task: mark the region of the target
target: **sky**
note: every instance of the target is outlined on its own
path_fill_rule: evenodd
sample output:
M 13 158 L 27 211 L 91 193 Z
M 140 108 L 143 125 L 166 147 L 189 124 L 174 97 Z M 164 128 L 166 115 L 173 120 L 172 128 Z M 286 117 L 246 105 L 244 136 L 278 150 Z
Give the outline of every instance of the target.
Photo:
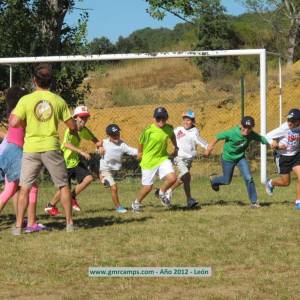
M 169 14 L 161 21 L 155 20 L 146 13 L 147 3 L 143 0 L 84 0 L 76 2 L 76 7 L 88 9 L 89 16 L 88 27 L 88 42 L 95 38 L 104 36 L 108 38 L 113 42 L 116 42 L 120 35 L 121 36 L 125 37 L 131 34 L 133 31 L 147 27 L 156 28 L 164 27 L 169 28 L 173 28 L 178 23 L 183 22 L 178 18 L 170 14 Z M 238 0 L 221 0 L 222 4 L 226 7 L 228 13 L 234 15 L 238 15 L 246 11 L 245 10 Z M 80 10 L 76 9 L 66 17 L 66 22 L 71 25 L 75 25 L 78 19 Z

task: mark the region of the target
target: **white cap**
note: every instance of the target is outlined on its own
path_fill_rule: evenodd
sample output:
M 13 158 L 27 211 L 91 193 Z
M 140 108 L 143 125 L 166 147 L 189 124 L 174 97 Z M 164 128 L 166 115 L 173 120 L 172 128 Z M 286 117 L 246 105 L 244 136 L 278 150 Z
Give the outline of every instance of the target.
M 73 114 L 73 117 L 79 116 L 82 117 L 86 116 L 90 116 L 90 112 L 89 114 L 88 109 L 86 106 L 81 105 L 81 106 L 76 107 Z

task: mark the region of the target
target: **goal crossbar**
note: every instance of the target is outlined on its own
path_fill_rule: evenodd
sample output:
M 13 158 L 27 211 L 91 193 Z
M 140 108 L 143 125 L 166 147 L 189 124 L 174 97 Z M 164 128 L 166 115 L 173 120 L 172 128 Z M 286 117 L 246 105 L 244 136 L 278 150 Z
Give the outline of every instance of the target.
M 267 78 L 266 71 L 266 49 L 238 49 L 236 50 L 225 50 L 203 51 L 186 51 L 166 52 L 148 53 L 112 54 L 90 55 L 80 55 L 58 56 L 23 57 L 5 58 L 0 58 L 0 65 L 9 65 L 10 69 L 10 85 L 12 85 L 12 66 L 16 64 L 35 63 L 71 62 L 82 61 L 102 61 L 125 60 L 148 59 L 175 58 L 211 57 L 234 56 L 259 56 L 260 68 L 260 131 L 261 135 L 265 135 L 267 126 L 266 121 L 266 101 L 267 97 L 266 82 Z M 267 153 L 265 145 L 261 145 L 261 182 L 265 183 L 267 176 L 267 170 L 266 166 L 267 162 Z

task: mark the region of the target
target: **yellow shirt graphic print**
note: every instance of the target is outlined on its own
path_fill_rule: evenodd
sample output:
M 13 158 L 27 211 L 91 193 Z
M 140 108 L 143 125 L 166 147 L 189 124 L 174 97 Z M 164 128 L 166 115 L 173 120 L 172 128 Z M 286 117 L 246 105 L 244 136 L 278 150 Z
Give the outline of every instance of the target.
M 51 103 L 45 100 L 41 100 L 36 104 L 34 109 L 34 113 L 36 117 L 40 122 L 44 122 L 49 121 L 53 114 L 53 107 Z

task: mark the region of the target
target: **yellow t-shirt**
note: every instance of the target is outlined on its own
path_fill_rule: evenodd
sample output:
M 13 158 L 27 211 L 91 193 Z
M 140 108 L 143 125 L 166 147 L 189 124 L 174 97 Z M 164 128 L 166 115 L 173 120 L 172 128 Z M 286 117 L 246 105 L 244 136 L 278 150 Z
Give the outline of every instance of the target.
M 64 139 L 61 148 L 63 152 L 64 158 L 66 165 L 67 169 L 73 168 L 77 166 L 79 164 L 80 160 L 79 154 L 63 146 L 67 143 L 71 144 L 76 147 L 79 148 L 80 143 L 81 139 L 89 140 L 93 140 L 94 136 L 91 132 L 87 127 L 83 127 L 79 132 L 78 130 L 78 136 L 73 135 L 71 134 L 69 129 L 66 130 L 64 135 Z
M 22 97 L 15 108 L 12 113 L 26 122 L 25 138 L 24 143 L 23 151 L 28 153 L 43 152 L 60 149 L 60 144 L 57 130 L 59 121 L 66 121 L 70 119 L 71 115 L 68 107 L 65 101 L 59 96 L 49 91 L 36 91 L 28 95 Z

